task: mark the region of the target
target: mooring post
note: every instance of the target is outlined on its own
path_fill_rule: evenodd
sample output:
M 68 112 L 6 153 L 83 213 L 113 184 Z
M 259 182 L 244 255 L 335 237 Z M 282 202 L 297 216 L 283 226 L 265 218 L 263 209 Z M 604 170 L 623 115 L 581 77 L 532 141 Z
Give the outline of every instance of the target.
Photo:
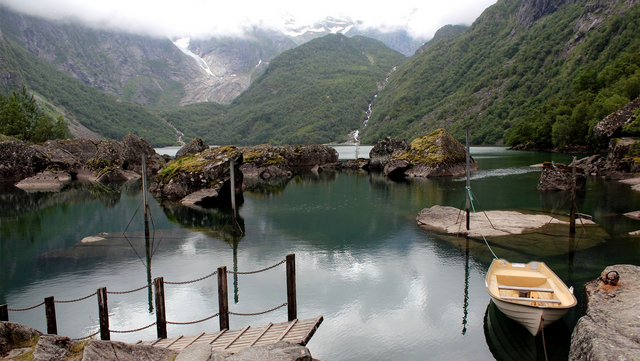
M 218 268 L 217 272 L 218 282 L 218 292 L 219 314 L 220 331 L 227 330 L 229 329 L 229 320 L 228 299 L 227 276 L 227 272 L 226 265 Z
M 466 203 L 465 207 L 466 215 L 466 230 L 469 231 L 470 229 L 470 202 L 471 204 L 470 195 L 470 142 L 469 127 L 467 124 L 466 129 Z
M 47 333 L 57 335 L 57 327 L 55 307 L 54 297 L 51 296 L 44 299 L 45 303 L 45 309 L 47 324 Z
M 107 291 L 106 287 L 102 287 L 97 290 L 97 294 L 99 313 L 99 318 L 100 332 L 101 340 L 110 340 L 109 320 L 107 298 Z
M 573 166 L 572 179 L 570 207 L 570 234 L 575 234 L 576 207 L 576 199 L 575 201 L 576 195 L 576 161 L 577 163 L 576 157 L 573 157 Z
M 287 289 L 288 320 L 288 321 L 292 321 L 297 319 L 297 310 L 296 287 L 296 282 L 295 259 L 295 254 L 288 254 L 286 257 L 286 267 Z
M 5 304 L 1 305 L 0 306 L 0 321 L 9 321 L 8 314 L 8 306 Z
M 165 301 L 164 288 L 164 284 L 163 277 L 159 277 L 154 279 L 155 301 L 156 313 L 156 317 L 157 335 L 158 339 L 163 339 L 167 338 L 166 317 Z

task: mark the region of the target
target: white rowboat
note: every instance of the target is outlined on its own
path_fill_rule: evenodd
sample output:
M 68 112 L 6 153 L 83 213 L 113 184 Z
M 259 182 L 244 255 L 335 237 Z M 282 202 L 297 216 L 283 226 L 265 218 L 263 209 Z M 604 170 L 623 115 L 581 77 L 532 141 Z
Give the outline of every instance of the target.
M 534 336 L 538 334 L 541 329 L 561 318 L 570 308 L 576 305 L 577 301 L 573 293 L 551 269 L 542 262 L 531 262 L 527 264 L 519 263 L 511 263 L 503 259 L 494 259 L 487 273 L 485 282 L 487 290 L 496 306 L 508 317 L 521 324 Z

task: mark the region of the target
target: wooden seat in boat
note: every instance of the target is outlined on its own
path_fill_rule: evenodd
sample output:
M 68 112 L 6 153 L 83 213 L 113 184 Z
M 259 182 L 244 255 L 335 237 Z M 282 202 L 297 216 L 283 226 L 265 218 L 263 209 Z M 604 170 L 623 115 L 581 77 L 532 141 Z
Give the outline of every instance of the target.
M 499 285 L 498 287 L 499 289 L 510 290 L 524 291 L 537 292 L 548 292 L 553 293 L 554 291 L 553 289 L 549 288 L 527 287 L 513 286 Z
M 523 301 L 533 302 L 550 303 L 554 303 L 561 304 L 561 300 L 549 299 L 528 298 L 522 297 L 518 297 L 500 296 L 500 299 L 508 300 Z

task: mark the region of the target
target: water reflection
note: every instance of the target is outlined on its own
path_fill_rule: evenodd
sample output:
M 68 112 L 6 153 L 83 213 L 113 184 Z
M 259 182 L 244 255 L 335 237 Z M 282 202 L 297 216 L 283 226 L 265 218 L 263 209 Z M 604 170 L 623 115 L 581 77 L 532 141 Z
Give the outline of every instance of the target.
M 245 221 L 241 216 L 237 216 L 236 220 L 237 222 L 236 227 L 241 228 L 238 233 L 234 228 L 232 217 L 232 212 L 230 208 L 222 208 L 218 207 L 212 208 L 208 208 L 196 206 L 183 206 L 179 201 L 162 199 L 160 204 L 164 213 L 168 220 L 180 225 L 185 228 L 199 232 L 232 244 L 241 240 L 245 232 Z

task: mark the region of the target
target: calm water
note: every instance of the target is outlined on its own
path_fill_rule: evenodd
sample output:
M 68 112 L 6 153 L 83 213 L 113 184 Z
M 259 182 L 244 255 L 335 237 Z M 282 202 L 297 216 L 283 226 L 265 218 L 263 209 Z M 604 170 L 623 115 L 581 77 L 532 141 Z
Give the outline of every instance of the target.
M 376 172 L 325 172 L 315 175 L 307 171 L 289 181 L 250 184 L 239 212 L 246 233 L 234 240 L 229 231 L 229 210 L 196 210 L 150 199 L 151 212 L 156 222 L 150 276 L 147 270 L 141 214 L 134 215 L 142 201 L 140 183 L 112 188 L 76 183 L 58 193 L 28 193 L 6 186 L 0 194 L 0 301 L 12 308 L 30 307 L 49 295 L 63 301 L 92 294 L 100 286 L 116 292 L 144 286 L 148 279 L 162 276 L 167 281 L 183 281 L 201 277 L 222 266 L 241 271 L 256 270 L 279 262 L 289 253 L 296 253 L 298 309 L 300 319 L 323 315 L 325 320 L 307 347 L 320 360 L 494 360 L 507 360 L 527 349 L 544 359 L 540 337 L 535 339 L 490 307 L 483 279 L 492 257 L 482 240 L 445 236 L 417 228 L 415 218 L 420 209 L 436 205 L 463 206 L 465 179 L 431 179 L 392 183 Z M 640 222 L 621 216 L 626 212 L 640 210 L 640 194 L 624 184 L 589 178 L 586 191 L 578 194 L 578 211 L 592 215 L 599 226 L 582 230 L 571 240 L 566 229 L 551 228 L 519 237 L 489 240 L 497 255 L 518 262 L 537 260 L 547 262 L 566 283 L 575 286 L 579 300 L 583 283 L 597 277 L 606 265 L 621 263 L 640 264 L 640 240 L 625 233 L 640 229 Z M 539 213 L 554 213 L 569 195 L 563 192 L 539 193 L 536 188 L 540 170 L 528 166 L 548 160 L 569 163 L 570 155 L 507 151 L 498 147 L 478 147 L 470 149 L 481 170 L 472 173 L 472 189 L 482 210 L 509 209 Z M 231 311 L 245 313 L 265 310 L 286 302 L 284 265 L 257 275 L 229 276 Z M 217 312 L 217 286 L 214 278 L 187 285 L 165 285 L 168 320 L 176 322 L 198 320 Z M 126 295 L 109 295 L 110 327 L 116 330 L 136 329 L 156 321 L 146 289 Z M 76 338 L 98 331 L 97 303 L 95 296 L 81 302 L 56 305 L 59 333 Z M 579 306 L 567 314 L 564 320 L 545 330 L 550 359 L 566 359 L 570 333 L 579 316 Z M 231 328 L 286 321 L 286 308 L 266 315 L 249 317 L 231 315 Z M 9 313 L 10 319 L 46 331 L 44 308 Z M 190 326 L 168 325 L 169 336 L 219 330 L 217 318 Z M 127 341 L 155 339 L 155 327 L 129 334 L 112 334 L 112 339 Z M 80 239 L 105 232 L 109 241 L 82 245 Z M 341 149 L 341 159 L 346 152 L 363 154 L 354 147 Z M 567 205 L 558 212 L 561 217 L 568 213 Z M 120 237 L 132 218 L 126 238 Z

